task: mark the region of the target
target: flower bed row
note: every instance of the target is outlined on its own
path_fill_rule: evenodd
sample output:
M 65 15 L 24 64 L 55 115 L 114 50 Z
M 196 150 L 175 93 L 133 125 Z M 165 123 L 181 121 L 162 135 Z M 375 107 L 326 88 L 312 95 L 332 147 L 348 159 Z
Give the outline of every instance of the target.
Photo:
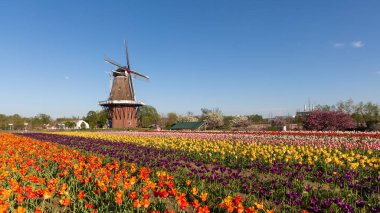
M 368 132 L 343 131 L 176 131 L 176 134 L 199 134 L 228 135 L 261 135 L 259 136 L 266 135 L 274 135 L 297 136 L 311 136 L 326 137 L 324 136 L 331 137 L 351 137 L 374 138 L 380 138 L 380 132 L 376 131 Z M 166 132 L 173 133 L 169 130 L 161 130 L 161 132 Z M 144 133 L 151 132 L 153 131 L 141 131 L 138 133 Z M 114 133 L 116 132 L 111 132 Z
M 197 152 L 165 146 L 155 145 L 152 137 L 145 140 L 142 136 L 131 142 L 126 142 L 129 136 L 117 136 L 119 143 L 115 143 L 116 139 L 111 135 L 98 136 L 101 134 L 74 133 L 86 137 L 78 137 L 48 134 L 25 134 L 26 136 L 70 146 L 75 148 L 105 155 L 135 163 L 140 166 L 148 167 L 154 170 L 166 170 L 172 173 L 175 179 L 182 183 L 187 182 L 189 177 L 198 190 L 206 191 L 211 195 L 208 201 L 214 206 L 220 203 L 220 199 L 229 195 L 239 194 L 248 203 L 259 201 L 272 210 L 287 212 L 296 212 L 305 209 L 312 211 L 342 211 L 351 212 L 355 210 L 372 211 L 379 211 L 379 184 L 380 178 L 378 168 L 366 164 L 352 168 L 346 164 L 335 166 L 324 159 L 311 164 L 307 163 L 300 163 L 292 158 L 286 162 L 286 158 L 281 158 L 269 162 L 258 158 L 254 160 L 248 159 L 243 167 L 238 165 L 244 158 L 229 157 L 220 162 L 215 156 L 202 153 L 201 150 Z M 378 162 L 378 152 L 370 150 L 350 150 L 356 155 L 368 160 L 374 158 Z M 323 149 L 322 152 L 331 155 L 332 149 Z M 227 162 L 236 160 L 230 167 Z M 186 143 L 197 143 L 191 139 Z M 285 151 L 292 150 L 285 146 Z M 221 206 L 229 207 L 222 202 Z M 181 142 L 176 146 L 183 146 Z M 360 160 L 355 162 L 361 165 Z M 355 151 L 363 153 L 358 155 Z M 235 143 L 235 147 L 241 144 Z
M 218 140 L 218 138 L 177 137 L 172 136 L 153 136 L 139 135 L 135 133 L 120 134 L 87 133 L 79 132 L 64 132 L 59 134 L 85 137 L 87 138 L 100 139 L 118 142 L 123 142 L 134 143 L 141 146 L 174 150 L 179 150 L 188 153 L 193 153 L 196 158 L 209 162 L 220 162 L 225 165 L 233 167 L 242 167 L 256 160 L 267 162 L 280 161 L 288 162 L 307 163 L 312 165 L 321 163 L 324 164 L 332 164 L 338 166 L 346 166 L 354 169 L 358 167 L 373 169 L 378 170 L 380 166 L 380 152 L 376 149 L 354 149 L 336 148 L 329 146 L 314 146 L 311 144 L 307 144 L 307 139 L 298 139 L 298 145 L 293 145 L 293 140 L 277 138 L 269 139 L 276 142 L 270 143 L 259 141 L 243 142 L 235 140 Z M 332 144 L 342 142 L 331 140 Z
M 0 133 L 0 212 L 130 212 L 134 211 L 145 212 L 175 212 L 179 211 L 196 212 L 222 211 L 229 209 L 251 212 L 258 210 L 265 213 L 263 205 L 259 203 L 249 205 L 245 200 L 238 196 L 219 198 L 219 202 L 215 204 L 209 201 L 209 193 L 201 190 L 189 180 L 180 184 L 167 172 L 144 167 L 140 167 L 133 163 L 129 163 L 109 156 L 86 152 L 69 147 L 50 142 L 44 142 L 39 140 Z
M 380 138 L 374 133 L 363 133 L 362 137 L 349 135 L 353 133 L 338 133 L 322 134 L 318 132 L 251 132 L 248 134 L 244 133 L 224 132 L 180 132 L 176 131 L 174 132 L 168 131 L 154 132 L 150 131 L 148 132 L 128 132 L 128 135 L 151 137 L 168 137 L 192 139 L 200 139 L 222 141 L 235 141 L 251 143 L 254 142 L 259 142 L 262 144 L 279 145 L 284 144 L 298 146 L 306 145 L 321 148 L 329 147 L 327 148 L 352 149 L 363 149 L 380 150 Z M 104 132 L 105 134 L 118 135 L 125 135 L 125 132 Z

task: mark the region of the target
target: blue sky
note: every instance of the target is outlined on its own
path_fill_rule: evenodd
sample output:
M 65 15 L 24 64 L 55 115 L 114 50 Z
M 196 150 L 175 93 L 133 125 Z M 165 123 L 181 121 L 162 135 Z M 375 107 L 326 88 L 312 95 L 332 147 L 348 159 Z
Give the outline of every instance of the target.
M 135 1 L 0 1 L 0 113 L 32 116 L 42 112 L 56 117 L 85 115 L 89 110 L 99 110 L 98 101 L 107 99 L 109 92 L 109 78 L 106 73 L 114 67 L 102 61 L 106 55 L 121 63 L 125 63 L 123 40 L 128 40 L 132 69 L 152 77 L 149 81 L 135 79 L 136 98 L 157 108 L 160 113 L 176 112 L 182 114 L 191 111 L 198 115 L 201 107 L 221 109 L 227 115 L 247 114 L 280 115 L 293 114 L 310 100 L 313 104 L 334 104 L 340 100 L 351 98 L 355 101 L 366 101 L 380 103 L 380 1 L 208 1 Z

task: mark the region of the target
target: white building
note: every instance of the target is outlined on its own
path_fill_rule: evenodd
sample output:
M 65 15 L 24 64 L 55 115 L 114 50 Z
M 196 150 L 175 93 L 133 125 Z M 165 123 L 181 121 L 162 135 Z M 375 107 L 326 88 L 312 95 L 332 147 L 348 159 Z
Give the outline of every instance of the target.
M 76 122 L 75 130 L 76 129 L 82 129 L 82 126 L 83 124 L 85 129 L 89 129 L 89 124 L 83 120 L 80 120 Z

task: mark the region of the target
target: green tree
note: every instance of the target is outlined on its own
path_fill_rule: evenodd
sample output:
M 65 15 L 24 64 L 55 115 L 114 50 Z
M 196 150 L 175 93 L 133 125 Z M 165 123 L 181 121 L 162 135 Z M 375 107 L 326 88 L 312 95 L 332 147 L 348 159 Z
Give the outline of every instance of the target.
M 32 127 L 35 128 L 44 128 L 54 120 L 49 115 L 42 113 L 40 113 L 32 118 L 30 122 Z
M 371 102 L 366 103 L 362 102 L 360 102 L 354 105 L 354 100 L 350 99 L 346 101 L 341 101 L 337 103 L 336 108 L 340 111 L 344 112 L 350 115 L 356 123 L 357 127 L 360 129 L 374 130 L 377 129 L 377 125 L 380 121 L 380 106 Z
M 64 121 L 65 127 L 70 128 L 74 128 L 76 124 L 74 121 L 66 121 L 65 123 Z
M 296 115 L 294 119 L 294 121 L 297 125 L 298 123 L 298 126 L 301 126 L 304 121 L 305 118 L 301 115 Z
M 41 113 L 36 116 L 41 120 L 42 124 L 46 125 L 51 123 L 52 121 L 52 120 L 51 116 L 43 113 Z
M 262 116 L 263 115 L 253 114 L 255 115 L 250 115 L 248 116 L 248 120 L 252 122 L 253 123 L 262 123 L 264 120 Z
M 177 124 L 178 118 L 179 118 L 177 114 L 173 112 L 171 112 L 167 114 L 167 117 L 165 126 L 168 128 L 169 128 L 175 124 L 176 122 Z
M 356 106 L 355 108 L 354 101 L 351 99 L 346 100 L 348 101 L 339 101 L 336 106 L 337 110 L 340 111 L 344 112 L 350 115 L 354 113 Z
M 5 114 L 0 114 L 0 129 L 5 130 L 7 129 L 8 121 L 8 116 L 4 115 Z
M 86 125 L 83 121 L 80 126 L 80 127 L 82 130 L 86 129 Z
M 379 114 L 380 116 L 380 107 L 377 105 L 373 103 L 369 102 L 365 104 L 361 102 L 356 105 L 356 107 L 355 111 L 352 116 L 355 120 L 360 126 L 365 126 L 368 130 L 373 130 L 375 126 L 379 123 L 380 119 Z
M 107 111 L 103 110 L 98 112 L 97 113 L 97 127 L 99 128 L 103 128 L 107 123 L 108 119 L 107 115 Z
M 106 125 L 108 120 L 107 116 L 107 112 L 104 110 L 99 111 L 95 111 L 91 110 L 91 112 L 90 110 L 84 118 L 83 116 L 83 120 L 87 122 L 89 125 L 91 129 L 98 128 L 102 128 Z
M 234 118 L 234 116 L 224 116 L 223 119 L 223 126 L 221 128 L 225 130 L 230 130 L 232 126 L 232 122 Z
M 13 125 L 13 129 L 15 130 L 19 130 L 24 128 L 24 123 L 26 122 L 26 118 L 24 118 L 17 114 L 15 114 L 9 117 L 9 123 L 12 123 Z
M 96 127 L 98 119 L 97 114 L 95 111 L 89 111 L 86 116 L 86 117 L 83 118 L 83 120 L 87 122 L 89 125 L 91 129 L 97 128 Z
M 160 118 L 160 117 L 156 109 L 152 106 L 148 105 L 145 105 L 139 108 L 137 118 L 138 118 L 139 126 L 145 128 L 151 127 L 153 124 L 157 124 L 159 122 Z

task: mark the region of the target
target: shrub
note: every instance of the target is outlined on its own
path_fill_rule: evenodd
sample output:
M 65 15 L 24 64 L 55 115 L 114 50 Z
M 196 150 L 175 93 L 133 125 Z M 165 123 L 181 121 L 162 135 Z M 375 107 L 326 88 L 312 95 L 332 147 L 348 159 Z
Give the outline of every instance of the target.
M 330 130 L 328 131 L 343 130 L 352 129 L 356 127 L 356 126 L 354 122 L 350 116 L 346 113 L 341 111 L 324 111 L 318 110 L 310 113 L 304 122 L 304 128 L 308 130 Z

